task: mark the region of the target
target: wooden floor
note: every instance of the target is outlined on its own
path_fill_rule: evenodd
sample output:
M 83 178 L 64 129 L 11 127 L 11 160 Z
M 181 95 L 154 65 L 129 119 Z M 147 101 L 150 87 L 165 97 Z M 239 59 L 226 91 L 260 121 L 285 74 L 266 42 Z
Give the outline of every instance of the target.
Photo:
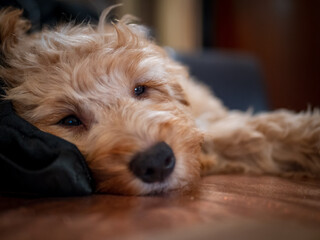
M 29 199 L 6 197 L 0 197 L 0 240 L 15 239 L 31 240 L 38 239 L 96 239 L 134 239 L 176 239 L 180 240 L 197 239 L 313 239 L 320 239 L 320 180 L 290 180 L 273 177 L 261 177 L 225 175 L 227 176 L 211 176 L 203 179 L 198 190 L 187 194 L 173 193 L 163 196 L 134 197 L 106 195 L 94 195 L 86 197 L 70 198 Z

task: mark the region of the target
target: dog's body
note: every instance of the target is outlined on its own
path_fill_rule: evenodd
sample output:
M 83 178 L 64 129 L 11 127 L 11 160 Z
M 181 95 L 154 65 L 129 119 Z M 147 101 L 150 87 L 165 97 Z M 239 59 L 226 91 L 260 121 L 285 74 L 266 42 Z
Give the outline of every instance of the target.
M 125 18 L 112 25 L 105 24 L 105 18 L 109 10 L 104 11 L 97 26 L 84 25 L 80 26 L 64 25 L 57 28 L 30 35 L 25 34 L 29 26 L 27 21 L 20 18 L 21 11 L 8 9 L 0 13 L 0 33 L 2 60 L 0 76 L 7 84 L 7 99 L 11 100 L 17 113 L 22 117 L 42 130 L 63 138 L 75 144 L 85 157 L 96 181 L 98 191 L 125 194 L 145 194 L 183 188 L 191 185 L 203 174 L 227 172 L 244 172 L 260 174 L 264 173 L 282 175 L 303 175 L 318 176 L 320 172 L 320 115 L 319 111 L 296 114 L 286 111 L 281 111 L 253 116 L 248 113 L 230 112 L 203 86 L 191 80 L 185 68 L 168 57 L 164 50 L 147 39 L 139 26 L 132 24 L 127 24 Z

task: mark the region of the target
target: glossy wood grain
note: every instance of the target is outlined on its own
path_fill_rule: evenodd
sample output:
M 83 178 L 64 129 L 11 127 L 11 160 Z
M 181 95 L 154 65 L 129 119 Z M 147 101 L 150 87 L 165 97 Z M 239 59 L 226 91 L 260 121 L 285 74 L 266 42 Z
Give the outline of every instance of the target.
M 188 193 L 175 192 L 161 196 L 151 196 L 141 197 L 106 195 L 97 195 L 75 198 L 43 198 L 32 199 L 5 197 L 0 197 L 0 239 L 143 239 L 251 239 L 267 239 L 271 237 L 275 239 L 320 239 L 320 180 L 290 180 L 273 177 L 261 177 L 225 175 L 227 176 L 212 176 L 204 178 L 197 189 Z

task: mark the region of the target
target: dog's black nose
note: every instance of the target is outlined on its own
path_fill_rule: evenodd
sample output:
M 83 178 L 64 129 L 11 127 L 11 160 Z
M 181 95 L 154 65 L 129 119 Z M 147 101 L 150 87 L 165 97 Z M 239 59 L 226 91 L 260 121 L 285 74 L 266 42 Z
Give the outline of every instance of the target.
M 172 150 L 169 145 L 164 142 L 160 142 L 143 152 L 137 153 L 132 159 L 129 166 L 131 171 L 139 178 L 145 182 L 149 183 L 158 182 L 164 181 L 172 172 L 174 168 L 175 164 L 175 159 L 174 154 Z

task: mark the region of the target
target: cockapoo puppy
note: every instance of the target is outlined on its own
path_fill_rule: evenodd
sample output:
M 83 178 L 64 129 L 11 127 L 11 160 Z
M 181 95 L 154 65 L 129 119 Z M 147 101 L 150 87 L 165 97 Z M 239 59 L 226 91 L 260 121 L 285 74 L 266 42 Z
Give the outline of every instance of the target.
M 206 87 L 192 80 L 185 67 L 171 59 L 164 50 L 146 37 L 143 27 L 130 23 L 127 16 L 115 23 L 109 24 L 104 20 L 112 8 L 108 8 L 103 12 L 97 25 L 84 24 L 76 26 L 72 24 L 63 25 L 32 34 L 25 34 L 30 26 L 29 22 L 21 17 L 21 10 L 3 9 L 0 14 L 1 65 L 0 76 L 6 83 L 6 98 L 11 100 L 17 114 L 42 130 L 65 139 L 75 144 L 85 157 L 96 181 L 98 191 L 122 194 L 149 194 L 184 188 L 193 185 L 203 174 L 238 172 L 258 174 L 301 175 L 320 176 L 320 114 L 318 110 L 297 114 L 286 111 L 278 111 L 270 113 L 254 115 L 227 110 L 218 99 L 213 96 Z

